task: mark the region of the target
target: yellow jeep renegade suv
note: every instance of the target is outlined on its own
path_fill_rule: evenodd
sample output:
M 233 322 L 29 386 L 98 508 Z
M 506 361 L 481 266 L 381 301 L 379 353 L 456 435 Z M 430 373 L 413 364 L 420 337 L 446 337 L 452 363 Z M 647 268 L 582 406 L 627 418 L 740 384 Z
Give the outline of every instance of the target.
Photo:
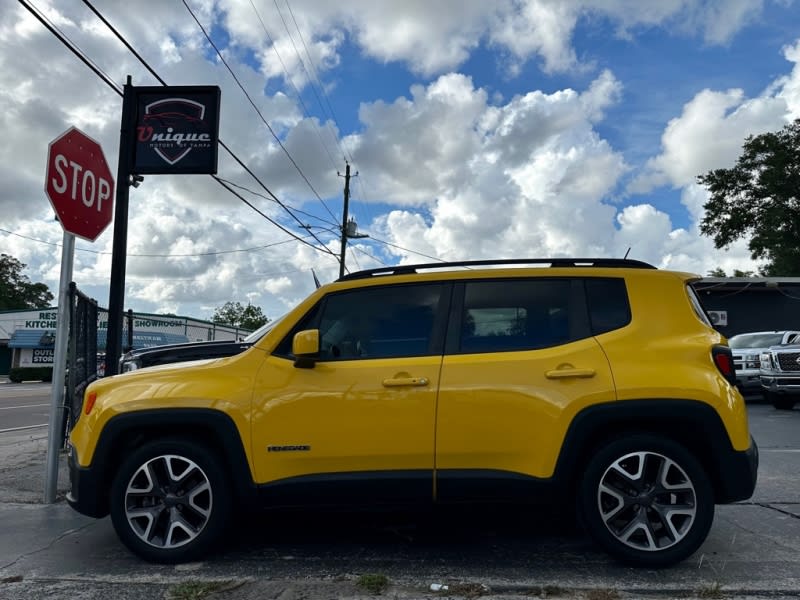
M 711 528 L 715 505 L 750 498 L 755 486 L 758 460 L 725 338 L 712 328 L 690 284 L 696 276 L 660 270 L 639 261 L 611 259 L 532 259 L 401 266 L 355 273 L 317 290 L 287 315 L 271 324 L 252 348 L 232 357 L 148 368 L 94 382 L 86 389 L 81 414 L 70 436 L 71 505 L 87 516 L 110 516 L 121 540 L 136 554 L 159 563 L 189 560 L 215 548 L 235 507 L 323 504 L 395 505 L 413 503 L 573 501 L 590 536 L 615 557 L 632 564 L 661 567 L 683 559 L 698 549 Z

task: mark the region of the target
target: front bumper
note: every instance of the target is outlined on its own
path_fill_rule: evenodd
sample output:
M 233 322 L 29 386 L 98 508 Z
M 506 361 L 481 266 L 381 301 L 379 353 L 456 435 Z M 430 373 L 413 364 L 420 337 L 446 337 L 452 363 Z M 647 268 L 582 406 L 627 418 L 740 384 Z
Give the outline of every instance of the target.
M 795 395 L 800 395 L 800 377 L 795 374 L 776 373 L 766 374 L 761 373 L 760 382 L 762 388 L 766 390 L 777 394 L 781 393 Z
M 101 518 L 109 514 L 109 504 L 106 490 L 107 486 L 103 485 L 102 478 L 96 465 L 88 467 L 80 467 L 77 462 L 74 449 L 70 448 L 68 461 L 70 480 L 70 489 L 67 495 L 66 499 L 70 506 L 78 512 L 90 517 Z

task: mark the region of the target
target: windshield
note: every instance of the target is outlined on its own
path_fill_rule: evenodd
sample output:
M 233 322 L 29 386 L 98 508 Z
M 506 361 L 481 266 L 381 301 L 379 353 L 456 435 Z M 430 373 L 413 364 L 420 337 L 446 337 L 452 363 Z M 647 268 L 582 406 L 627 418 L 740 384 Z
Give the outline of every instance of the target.
M 281 316 L 275 319 L 270 321 L 256 330 L 251 333 L 246 337 L 244 338 L 243 342 L 253 344 L 263 337 L 267 333 L 283 319 L 285 315 L 281 315 Z
M 763 333 L 741 334 L 729 338 L 729 346 L 732 348 L 765 348 L 774 345 L 778 345 L 782 343 L 783 333 L 767 332 Z

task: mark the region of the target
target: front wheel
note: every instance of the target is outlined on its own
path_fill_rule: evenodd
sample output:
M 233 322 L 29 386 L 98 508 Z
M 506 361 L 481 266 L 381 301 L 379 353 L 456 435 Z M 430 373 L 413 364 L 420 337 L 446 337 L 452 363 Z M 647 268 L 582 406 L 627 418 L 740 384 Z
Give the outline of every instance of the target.
M 669 439 L 650 434 L 638 434 L 610 442 L 593 455 L 588 464 L 579 489 L 579 503 L 583 522 L 592 538 L 613 556 L 624 562 L 640 566 L 663 567 L 679 562 L 694 553 L 707 537 L 714 517 L 714 496 L 708 477 L 699 463 L 685 447 Z
M 779 410 L 792 410 L 797 400 L 795 396 L 780 394 L 773 392 L 769 392 L 767 395 L 767 399 L 771 402 L 774 407 Z
M 195 559 L 208 552 L 224 532 L 231 512 L 231 499 L 224 472 L 217 457 L 206 447 L 189 440 L 175 439 L 148 443 L 127 457 L 120 466 L 111 488 L 110 507 L 112 522 L 119 537 L 130 550 L 146 560 L 163 563 L 175 563 Z

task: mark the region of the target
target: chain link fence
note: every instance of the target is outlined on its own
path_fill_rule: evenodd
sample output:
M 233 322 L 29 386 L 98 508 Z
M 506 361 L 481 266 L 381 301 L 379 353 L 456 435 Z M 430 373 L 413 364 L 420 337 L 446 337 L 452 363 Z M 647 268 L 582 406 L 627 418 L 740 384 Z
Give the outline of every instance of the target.
M 87 386 L 98 377 L 97 327 L 98 319 L 98 303 L 79 291 L 76 285 L 73 281 L 69 287 L 69 324 L 68 369 L 65 398 L 64 425 L 63 432 L 68 433 L 78 418 L 82 407 L 83 394 Z

